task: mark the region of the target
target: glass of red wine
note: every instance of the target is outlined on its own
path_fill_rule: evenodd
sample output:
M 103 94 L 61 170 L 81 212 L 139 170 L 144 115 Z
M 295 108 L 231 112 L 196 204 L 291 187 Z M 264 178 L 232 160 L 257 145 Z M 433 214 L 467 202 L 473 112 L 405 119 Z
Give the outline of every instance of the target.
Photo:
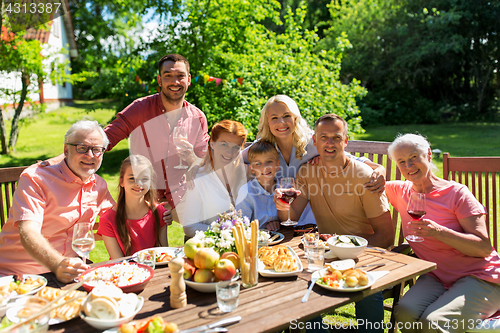
M 278 199 L 285 203 L 291 204 L 296 197 L 298 192 L 295 189 L 295 185 L 294 178 L 290 177 L 285 177 L 280 180 L 280 188 L 282 196 Z M 290 210 L 288 210 L 288 220 L 281 222 L 281 225 L 286 226 L 295 226 L 299 222 L 290 220 Z
M 407 213 L 412 217 L 413 221 L 421 220 L 426 213 L 426 199 L 424 193 L 412 192 L 409 199 L 407 209 Z M 425 241 L 423 237 L 412 234 L 406 236 L 406 240 L 413 242 L 420 242 Z

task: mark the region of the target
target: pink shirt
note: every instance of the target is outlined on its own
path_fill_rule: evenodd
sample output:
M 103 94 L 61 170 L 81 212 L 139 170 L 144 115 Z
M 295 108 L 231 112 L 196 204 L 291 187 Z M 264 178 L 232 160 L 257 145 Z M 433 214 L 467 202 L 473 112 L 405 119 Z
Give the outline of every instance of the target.
M 108 147 L 109 151 L 119 142 L 124 139 L 130 137 L 130 153 L 143 155 L 149 159 L 152 163 L 157 175 L 156 188 L 162 190 L 161 196 L 165 196 L 172 207 L 179 203 L 186 190 L 185 175 L 186 169 L 173 168 L 181 162 L 173 142 L 173 129 L 167 120 L 165 110 L 159 93 L 136 100 L 122 111 L 118 113 L 115 120 L 104 129 L 110 141 Z M 188 136 L 187 140 L 193 145 L 195 154 L 199 157 L 203 157 L 207 151 L 208 135 L 208 127 L 206 118 L 203 112 L 185 100 L 180 117 L 175 126 L 187 127 Z
M 8 220 L 0 233 L 0 274 L 10 275 L 15 273 L 28 274 L 35 274 L 49 272 L 47 268 L 38 263 L 26 252 L 21 243 L 17 222 L 27 220 L 36 222 L 41 225 L 41 235 L 47 239 L 53 248 L 66 257 L 79 257 L 72 249 L 72 244 L 73 225 L 78 222 L 95 222 L 96 218 L 114 205 L 114 201 L 108 191 L 106 182 L 98 175 L 94 175 L 85 183 L 71 171 L 64 160 L 57 164 L 45 167 L 40 167 L 36 164 L 29 167 L 21 174 L 9 214 Z
M 138 251 L 148 248 L 155 247 L 156 240 L 155 221 L 153 213 L 150 209 L 147 214 L 143 218 L 135 220 L 128 220 L 130 229 L 129 229 L 131 241 L 131 249 L 129 255 L 133 254 Z M 116 210 L 110 209 L 100 217 L 99 226 L 97 234 L 108 237 L 116 238 L 117 241 L 123 253 L 126 255 L 123 244 L 119 236 L 116 221 Z M 158 205 L 157 209 L 160 219 L 160 229 L 166 225 L 162 217 L 165 209 L 162 205 Z
M 491 254 L 485 258 L 480 258 L 468 256 L 448 245 L 432 237 L 425 237 L 424 242 L 410 242 L 411 247 L 418 258 L 437 263 L 437 269 L 427 274 L 435 277 L 447 288 L 451 287 L 457 280 L 465 276 L 471 275 L 486 281 L 494 283 L 500 283 L 500 258 L 497 252 L 492 248 Z M 449 186 L 434 191 L 426 195 L 426 213 L 425 218 L 458 232 L 464 232 L 458 220 L 467 217 L 486 214 L 485 208 L 478 202 L 466 186 L 451 181 Z M 408 181 L 388 181 L 386 185 L 386 193 L 391 203 L 401 216 L 404 235 L 407 235 L 407 225 L 412 219 L 406 212 L 408 199 L 412 189 L 412 183 Z

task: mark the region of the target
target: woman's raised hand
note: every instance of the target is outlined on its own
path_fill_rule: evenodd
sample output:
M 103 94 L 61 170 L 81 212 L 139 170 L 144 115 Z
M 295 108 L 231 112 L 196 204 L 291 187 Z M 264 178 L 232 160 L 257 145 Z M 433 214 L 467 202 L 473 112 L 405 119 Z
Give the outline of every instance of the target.
M 385 181 L 386 183 L 385 174 L 385 169 L 379 170 L 379 168 L 378 168 L 373 171 L 373 172 L 370 177 L 370 182 L 364 184 L 366 190 L 367 190 L 373 193 L 377 193 L 382 194 L 385 188 Z

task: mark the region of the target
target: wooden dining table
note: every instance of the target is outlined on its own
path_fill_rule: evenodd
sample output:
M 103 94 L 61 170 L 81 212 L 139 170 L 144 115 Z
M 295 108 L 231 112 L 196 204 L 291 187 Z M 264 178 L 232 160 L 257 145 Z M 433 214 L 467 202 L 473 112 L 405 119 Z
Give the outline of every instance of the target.
M 239 297 L 239 304 L 236 310 L 230 313 L 223 313 L 218 308 L 215 293 L 201 293 L 186 286 L 187 298 L 187 306 L 179 309 L 170 308 L 170 274 L 168 266 L 157 266 L 153 277 L 140 295 L 145 298 L 144 306 L 135 317 L 136 320 L 156 315 L 167 321 L 176 323 L 181 330 L 191 328 L 234 316 L 242 316 L 240 321 L 227 327 L 230 332 L 275 332 L 311 319 L 349 303 L 358 301 L 372 294 L 400 284 L 436 268 L 436 264 L 413 257 L 380 249 L 367 248 L 356 260 L 356 266 L 371 264 L 386 264 L 381 267 L 367 267 L 365 271 L 389 271 L 389 273 L 376 280 L 370 288 L 355 292 L 340 292 L 327 290 L 317 285 L 314 286 L 307 302 L 301 302 L 311 280 L 311 272 L 307 272 L 307 263 L 299 236 L 294 237 L 292 227 L 279 230 L 285 237 L 282 243 L 291 247 L 297 254 L 303 263 L 304 269 L 298 276 L 281 278 L 267 278 L 259 276 L 258 285 L 249 289 L 242 288 Z M 49 332 L 99 332 L 78 317 L 66 322 L 50 326 Z M 70 288 L 72 284 L 64 284 L 58 281 L 53 273 L 47 273 L 48 285 L 65 289 Z M 109 263 L 105 262 L 94 265 Z

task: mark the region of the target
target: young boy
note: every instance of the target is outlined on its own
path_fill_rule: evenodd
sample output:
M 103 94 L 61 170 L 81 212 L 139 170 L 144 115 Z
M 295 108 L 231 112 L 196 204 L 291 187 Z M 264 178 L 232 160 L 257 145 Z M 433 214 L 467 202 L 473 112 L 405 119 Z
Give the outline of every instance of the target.
M 259 219 L 260 228 L 265 228 L 272 231 L 278 230 L 280 226 L 278 215 L 273 199 L 276 182 L 275 176 L 279 168 L 279 156 L 275 147 L 267 141 L 260 140 L 252 145 L 249 149 L 247 155 L 250 164 L 250 168 L 255 177 L 254 179 L 250 181 L 240 188 L 237 198 L 238 198 L 236 207 L 237 211 L 241 209 L 243 216 L 247 216 L 251 221 L 255 219 Z

